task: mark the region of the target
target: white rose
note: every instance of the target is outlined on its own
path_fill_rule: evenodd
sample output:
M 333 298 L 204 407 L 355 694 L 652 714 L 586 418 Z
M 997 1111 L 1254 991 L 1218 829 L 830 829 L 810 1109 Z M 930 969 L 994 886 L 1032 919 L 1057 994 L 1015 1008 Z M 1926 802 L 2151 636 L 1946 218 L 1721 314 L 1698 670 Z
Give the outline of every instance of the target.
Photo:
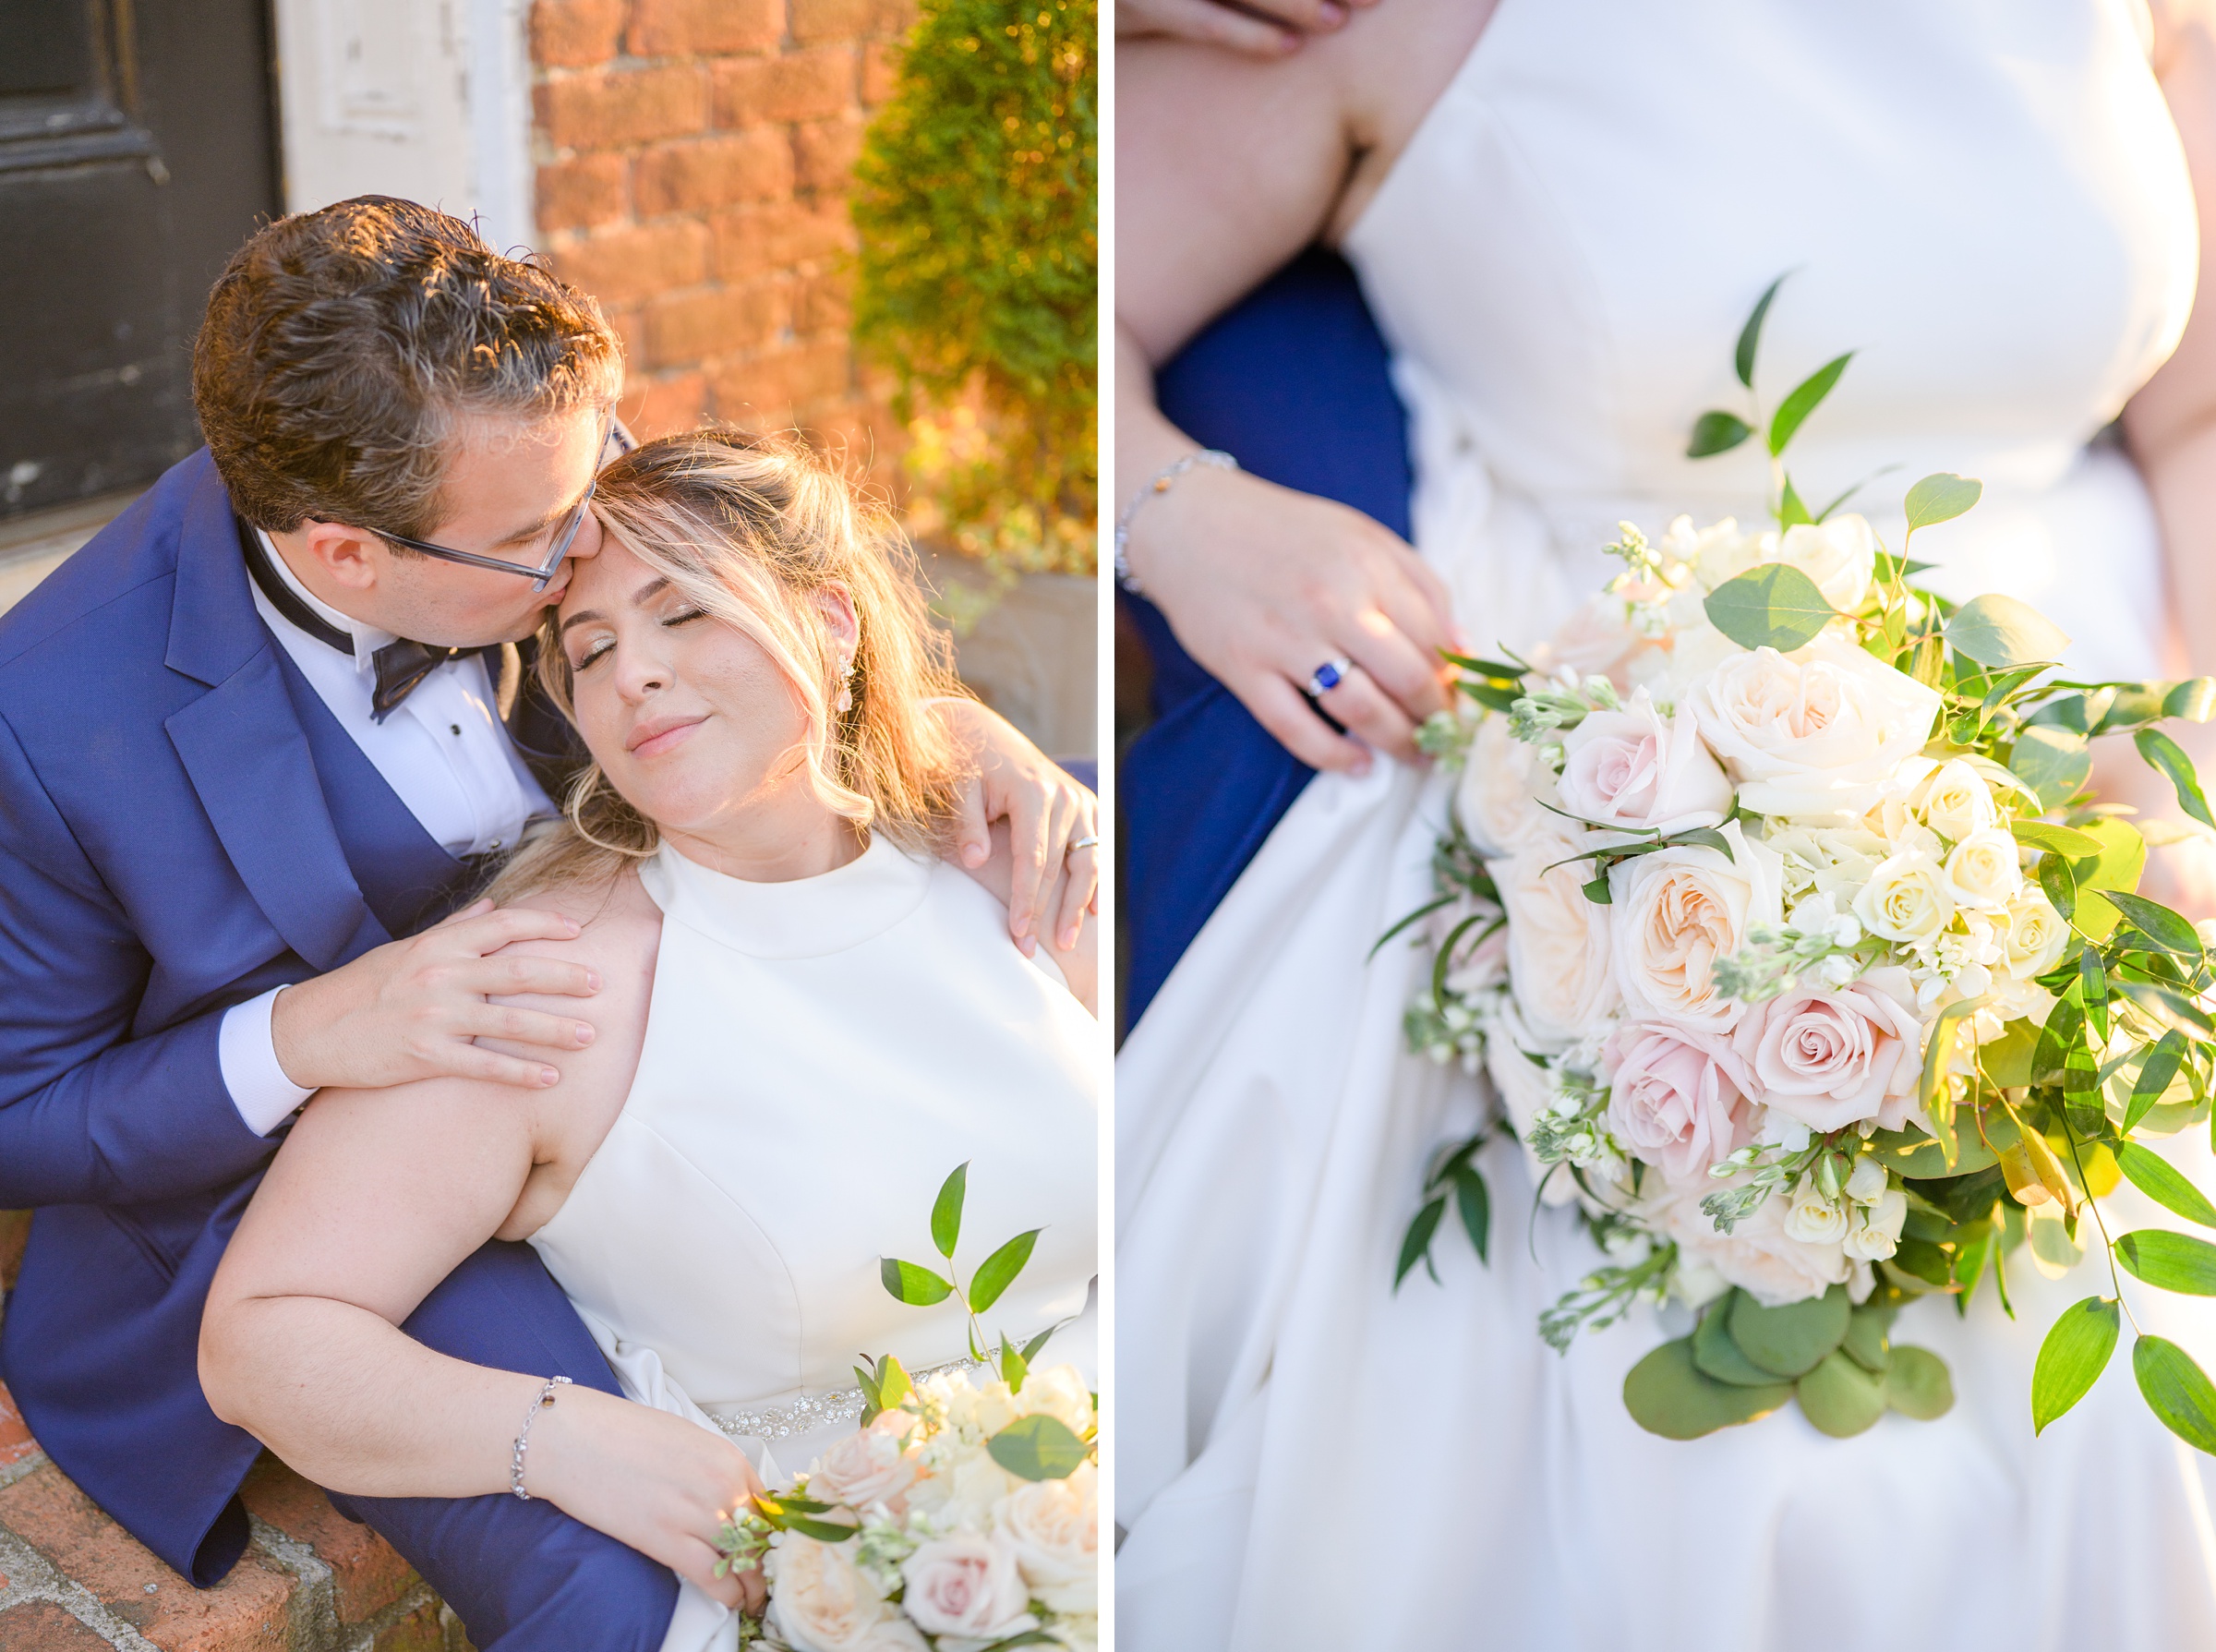
M 1690 710 L 1682 706 L 1667 721 L 1642 688 L 1617 710 L 1590 713 L 1564 736 L 1565 762 L 1557 784 L 1561 809 L 1578 818 L 1611 827 L 1669 832 L 1718 825 L 1732 807 L 1732 790 L 1719 765 L 1702 742 Z
M 1739 785 L 1739 802 L 1752 813 L 1797 817 L 1861 817 L 1882 800 L 1898 765 L 1925 744 L 1941 704 L 1938 693 L 1875 659 L 1842 637 L 1826 633 L 1789 657 L 1766 647 L 1727 658 L 1691 688 L 1686 696 L 1705 741 Z
M 1838 1243 L 1810 1242 L 1792 1237 L 1784 1227 L 1790 1203 L 1783 1193 L 1774 1193 L 1726 1235 L 1716 1230 L 1713 1219 L 1699 1207 L 1701 1199 L 1731 1184 L 1704 1176 L 1692 1183 L 1665 1184 L 1644 1212 L 1651 1225 L 1678 1242 L 1686 1262 L 1710 1268 L 1767 1306 L 1777 1307 L 1820 1296 L 1832 1284 L 1848 1283 L 1851 1268 Z
M 1533 837 L 1559 829 L 1560 821 L 1538 805 L 1555 801 L 1554 777 L 1539 757 L 1536 746 L 1510 735 L 1507 717 L 1489 713 L 1479 723 L 1455 792 L 1454 811 L 1467 835 L 1487 854 L 1511 855 Z
M 1591 878 L 1590 862 L 1563 862 L 1577 848 L 1561 837 L 1549 835 L 1530 838 L 1510 861 L 1488 862 L 1507 914 L 1511 987 L 1526 1028 L 1540 1043 L 1569 1044 L 1592 1029 L 1614 1006 L 1617 993 L 1610 975 L 1610 907 L 1587 900 L 1582 887 Z
M 1852 1261 L 1872 1261 L 1888 1259 L 1896 1253 L 1907 1213 L 1906 1194 L 1898 1188 L 1887 1188 L 1874 1204 L 1858 1210 L 1854 1227 L 1843 1242 L 1843 1253 Z
M 852 1542 L 827 1544 L 789 1532 L 781 1536 L 765 1559 L 765 1571 L 771 1591 L 767 1621 L 778 1638 L 796 1652 L 922 1652 L 925 1644 L 913 1627 L 901 1620 L 851 1558 Z
M 1998 825 L 1998 812 L 1989 785 L 1974 767 L 1958 758 L 1937 766 L 1910 799 L 1928 826 L 1954 843 Z
M 1956 906 L 1944 867 L 1931 856 L 1911 850 L 1889 857 L 1875 867 L 1854 901 L 1854 913 L 1867 931 L 1888 940 L 1906 943 L 1928 940 L 1948 925 Z
M 1944 866 L 1949 894 L 1959 907 L 1990 911 L 2004 909 L 2023 888 L 2019 848 L 2011 833 L 1997 826 L 1976 830 L 1961 839 L 1948 854 Z
M 1810 1177 L 1803 1176 L 1794 1192 L 1784 1221 L 1784 1233 L 1796 1241 L 1819 1244 L 1837 1243 L 1845 1238 L 1849 1226 L 1846 1212 L 1825 1200 Z
M 1033 1597 L 1055 1613 L 1088 1614 L 1097 1610 L 1098 1569 L 1097 1470 L 1086 1462 L 1066 1478 L 1030 1483 L 994 1504 L 994 1531 L 1013 1549 L 1018 1568 Z
M 2009 902 L 2007 910 L 2008 927 L 2005 950 L 2005 967 L 2008 974 L 2018 981 L 2029 981 L 2054 968 L 2068 940 L 2069 929 L 2041 890 L 2026 887 Z
M 1665 703 L 1682 705 L 1687 689 L 1724 659 L 1746 652 L 1696 613 L 1696 622 L 1688 624 L 1667 638 L 1665 646 L 1631 661 L 1628 673 L 1632 685 L 1644 687 Z
M 1874 578 L 1876 544 L 1874 536 L 1864 517 L 1845 513 L 1820 525 L 1800 524 L 1787 529 L 1781 537 L 1764 535 L 1759 561 L 1791 565 L 1808 575 L 1834 608 L 1849 615 L 1861 609 Z
M 1744 1004 L 1716 997 L 1709 976 L 1714 960 L 1738 951 L 1751 927 L 1781 922 L 1780 861 L 1764 843 L 1748 840 L 1735 820 L 1720 829 L 1733 849 L 1730 859 L 1711 849 L 1688 846 L 1656 851 L 1621 863 L 1612 873 L 1611 922 L 1618 986 L 1625 1002 L 1639 1015 L 1711 1030 L 1728 1030 L 1744 1014 Z
M 1865 1155 L 1856 1160 L 1844 1188 L 1847 1197 L 1861 1204 L 1874 1204 L 1888 1190 L 1889 1180 L 1885 1171 L 1875 1158 Z
M 1023 1416 L 1042 1414 L 1054 1417 L 1080 1436 L 1095 1423 L 1094 1408 L 1088 1382 L 1073 1365 L 1062 1363 L 1048 1367 L 1032 1369 L 1026 1376 L 1021 1390 L 1015 1397 L 1016 1409 Z
M 1724 518 L 1705 529 L 1694 530 L 1690 517 L 1681 515 L 1671 521 L 1658 546 L 1664 555 L 1690 564 L 1700 585 L 1709 591 L 1755 565 L 1761 555 L 1763 537 L 1743 535 L 1734 518 Z
M 1004 1541 L 967 1535 L 957 1535 L 925 1541 L 902 1563 L 905 1610 L 915 1625 L 928 1634 L 994 1640 L 1038 1627 L 1036 1620 L 1028 1612 L 1029 1592 L 1013 1547 Z
M 904 1453 L 904 1441 L 894 1431 L 873 1427 L 840 1440 L 820 1456 L 809 1474 L 809 1496 L 860 1511 L 878 1502 L 891 1503 L 912 1485 L 919 1475 L 915 1462 Z

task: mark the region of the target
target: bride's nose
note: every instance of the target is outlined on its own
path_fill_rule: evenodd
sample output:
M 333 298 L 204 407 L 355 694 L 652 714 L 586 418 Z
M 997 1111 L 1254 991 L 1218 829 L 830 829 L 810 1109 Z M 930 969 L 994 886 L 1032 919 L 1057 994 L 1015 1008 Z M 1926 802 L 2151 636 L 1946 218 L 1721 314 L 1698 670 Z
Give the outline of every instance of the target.
M 619 693 L 635 703 L 668 688 L 674 679 L 668 661 L 650 651 L 635 648 L 618 651 L 616 681 Z

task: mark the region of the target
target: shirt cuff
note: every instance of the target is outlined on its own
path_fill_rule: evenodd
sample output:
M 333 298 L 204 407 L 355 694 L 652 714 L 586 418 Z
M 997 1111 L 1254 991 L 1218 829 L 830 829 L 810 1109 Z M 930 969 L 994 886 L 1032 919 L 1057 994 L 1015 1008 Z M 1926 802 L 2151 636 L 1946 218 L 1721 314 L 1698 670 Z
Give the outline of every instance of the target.
M 219 1032 L 219 1061 L 221 1075 L 234 1104 L 247 1127 L 256 1134 L 265 1136 L 287 1120 L 313 1091 L 294 1083 L 284 1073 L 274 1052 L 271 1013 L 280 987 L 232 1007 L 223 1015 Z

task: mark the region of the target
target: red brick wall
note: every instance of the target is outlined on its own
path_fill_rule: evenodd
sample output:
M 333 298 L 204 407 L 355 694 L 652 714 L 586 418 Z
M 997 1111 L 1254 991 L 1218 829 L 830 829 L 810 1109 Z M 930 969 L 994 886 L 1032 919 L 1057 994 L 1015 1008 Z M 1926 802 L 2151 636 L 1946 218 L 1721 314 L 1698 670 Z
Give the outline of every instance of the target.
M 849 343 L 847 179 L 868 113 L 889 88 L 889 51 L 910 18 L 909 0 L 538 0 L 533 14 L 539 242 L 560 274 L 597 295 L 626 339 L 630 380 L 623 413 L 634 428 L 651 434 L 714 416 L 759 428 L 801 427 L 879 459 L 896 444 L 888 423 L 875 424 Z

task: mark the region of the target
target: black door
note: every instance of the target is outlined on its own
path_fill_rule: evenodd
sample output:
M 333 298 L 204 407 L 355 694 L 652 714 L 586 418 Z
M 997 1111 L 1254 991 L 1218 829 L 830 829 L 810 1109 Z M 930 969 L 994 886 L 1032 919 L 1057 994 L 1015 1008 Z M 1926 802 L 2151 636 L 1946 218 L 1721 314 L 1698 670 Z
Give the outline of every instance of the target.
M 262 0 L 0 0 L 0 519 L 146 482 L 199 444 L 189 398 L 189 350 L 212 280 L 242 240 L 279 208 L 267 17 Z

